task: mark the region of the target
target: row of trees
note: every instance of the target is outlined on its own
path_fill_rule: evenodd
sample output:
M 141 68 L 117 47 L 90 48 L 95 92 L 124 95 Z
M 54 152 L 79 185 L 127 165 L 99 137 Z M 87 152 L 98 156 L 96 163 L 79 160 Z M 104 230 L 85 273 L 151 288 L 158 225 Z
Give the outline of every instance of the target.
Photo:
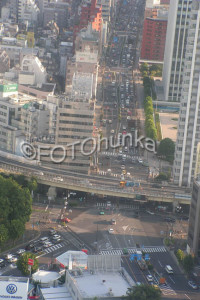
M 14 241 L 21 236 L 22 236 L 25 230 L 25 225 L 27 221 L 29 221 L 32 209 L 32 203 L 31 192 L 37 187 L 37 183 L 34 177 L 31 181 L 24 180 L 21 182 L 24 176 L 20 176 L 16 177 L 12 176 L 8 176 L 4 175 L 0 175 L 0 246 L 3 246 L 5 242 L 9 239 Z
M 179 262 L 183 267 L 186 273 L 188 274 L 193 270 L 194 266 L 194 257 L 193 259 L 192 255 L 185 254 L 181 249 L 178 249 L 176 253 L 176 256 Z
M 152 138 L 150 139 L 156 140 L 157 138 L 157 131 L 155 125 L 154 119 L 153 104 L 152 99 L 149 95 L 145 100 L 144 102 L 145 120 L 145 129 L 147 137 Z

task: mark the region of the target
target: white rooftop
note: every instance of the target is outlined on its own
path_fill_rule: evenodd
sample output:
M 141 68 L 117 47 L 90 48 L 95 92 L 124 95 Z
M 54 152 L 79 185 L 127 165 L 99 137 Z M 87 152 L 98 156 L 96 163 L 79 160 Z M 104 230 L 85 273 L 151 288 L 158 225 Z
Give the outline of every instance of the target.
M 70 293 L 69 292 L 67 288 L 68 287 L 52 287 L 48 288 L 42 288 L 41 291 L 44 300 L 60 300 L 58 299 L 67 300 L 73 300 Z
M 81 294 L 84 298 L 103 297 L 120 297 L 124 295 L 126 295 L 127 289 L 131 287 L 130 286 L 126 280 L 122 276 L 119 272 L 104 272 L 100 273 L 92 274 L 88 271 L 84 271 L 82 276 L 79 276 L 73 277 L 77 287 Z
M 33 274 L 33 276 L 32 276 L 34 281 L 38 281 L 42 283 L 49 283 L 56 280 L 62 276 L 59 273 L 55 272 L 46 271 L 42 270 L 39 270 L 39 271 Z
M 57 261 L 62 265 L 66 267 L 66 265 L 70 269 L 74 267 L 79 267 L 83 268 L 87 267 L 87 265 L 88 255 L 82 251 L 68 251 L 64 253 L 56 258 Z

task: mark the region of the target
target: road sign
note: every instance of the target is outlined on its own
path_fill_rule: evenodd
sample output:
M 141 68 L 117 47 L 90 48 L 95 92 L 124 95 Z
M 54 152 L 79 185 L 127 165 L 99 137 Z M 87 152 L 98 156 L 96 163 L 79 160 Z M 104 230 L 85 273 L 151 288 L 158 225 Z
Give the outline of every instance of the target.
M 28 265 L 33 266 L 34 264 L 34 260 L 29 258 L 28 261 Z

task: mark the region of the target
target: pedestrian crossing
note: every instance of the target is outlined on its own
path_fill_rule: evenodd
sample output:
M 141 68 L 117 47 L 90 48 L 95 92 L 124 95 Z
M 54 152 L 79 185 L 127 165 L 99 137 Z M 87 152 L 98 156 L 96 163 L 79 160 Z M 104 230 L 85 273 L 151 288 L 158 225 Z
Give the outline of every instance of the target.
M 129 204 L 119 204 L 119 206 L 115 205 L 117 204 L 112 204 L 112 208 L 126 209 L 130 209 L 139 210 L 139 205 Z M 95 206 L 100 207 L 107 207 L 107 203 L 99 202 L 95 204 L 97 205 Z
M 159 287 L 163 295 L 167 296 L 168 295 L 176 295 L 176 293 L 167 283 L 165 284 L 159 284 Z
M 128 254 L 133 254 L 140 250 L 141 251 L 145 253 L 160 253 L 165 252 L 167 251 L 165 247 L 163 246 L 156 246 L 154 247 L 135 248 L 127 248 Z M 110 250 L 101 250 L 100 253 L 102 255 L 121 255 L 123 254 L 123 250 L 121 249 L 114 249 Z
M 65 244 L 64 243 L 60 243 L 60 244 L 55 245 L 45 249 L 45 250 L 42 251 L 47 254 L 48 253 L 54 252 L 56 250 L 63 247 Z

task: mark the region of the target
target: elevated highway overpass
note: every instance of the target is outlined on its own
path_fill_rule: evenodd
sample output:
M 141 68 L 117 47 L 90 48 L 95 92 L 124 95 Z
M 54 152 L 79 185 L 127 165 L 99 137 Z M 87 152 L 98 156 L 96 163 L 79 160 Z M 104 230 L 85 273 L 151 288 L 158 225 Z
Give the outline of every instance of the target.
M 0 156 L 0 170 L 10 173 L 19 173 L 29 177 L 36 176 L 39 183 L 53 187 L 65 188 L 71 190 L 79 191 L 101 195 L 113 196 L 122 198 L 137 199 L 142 199 L 147 201 L 170 202 L 176 204 L 190 204 L 191 198 L 191 194 L 177 187 L 172 185 L 160 188 L 160 189 L 151 187 L 150 183 L 141 183 L 140 187 L 127 187 L 121 188 L 119 185 L 119 179 L 109 177 L 104 177 L 96 175 L 89 175 L 56 169 L 45 166 L 32 165 L 28 160 L 24 163 L 9 159 Z

